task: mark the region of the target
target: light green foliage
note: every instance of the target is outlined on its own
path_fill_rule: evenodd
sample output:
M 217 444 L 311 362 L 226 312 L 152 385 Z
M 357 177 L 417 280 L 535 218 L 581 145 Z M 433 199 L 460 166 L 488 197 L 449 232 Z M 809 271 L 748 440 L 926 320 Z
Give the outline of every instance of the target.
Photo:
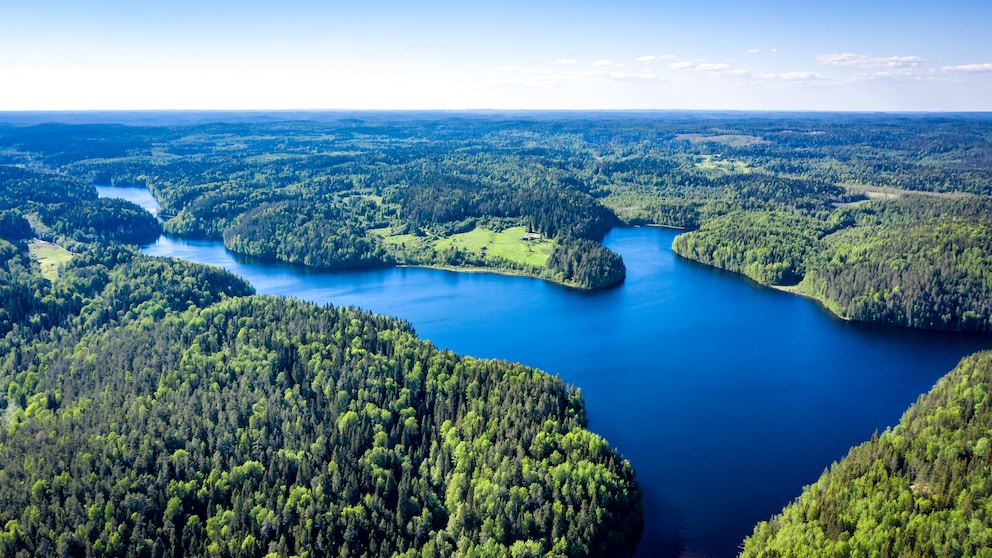
M 54 284 L 38 283 L 46 311 L 58 318 L 58 336 L 24 327 L 0 340 L 0 382 L 11 416 L 0 437 L 0 555 L 37 554 L 57 543 L 68 555 L 299 555 L 413 555 L 505 555 L 611 556 L 632 551 L 642 530 L 640 494 L 629 465 L 599 437 L 586 431 L 581 396 L 559 379 L 521 365 L 462 357 L 417 339 L 407 323 L 350 309 L 324 308 L 294 300 L 251 296 L 251 287 L 221 269 L 143 256 L 129 248 L 95 248 L 74 258 Z M 11 315 L 17 326 L 31 321 L 30 315 Z
M 985 218 L 943 216 L 890 224 L 855 227 L 824 237 L 824 252 L 810 259 L 808 276 L 800 285 L 800 291 L 828 300 L 843 316 L 855 319 L 910 327 L 988 332 L 992 331 L 992 223 Z

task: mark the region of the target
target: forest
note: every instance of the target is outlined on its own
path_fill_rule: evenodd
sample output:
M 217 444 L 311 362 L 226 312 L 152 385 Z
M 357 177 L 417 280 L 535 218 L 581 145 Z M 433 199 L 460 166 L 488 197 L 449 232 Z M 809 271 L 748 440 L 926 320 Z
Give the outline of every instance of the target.
M 22 222 L 6 228 L 0 244 L 1 333 L 0 344 L 0 526 L 0 554 L 7 556 L 492 556 L 612 556 L 632 553 L 643 527 L 640 493 L 630 466 L 603 439 L 587 430 L 581 392 L 548 374 L 516 364 L 460 356 L 420 340 L 407 322 L 359 311 L 254 295 L 251 285 L 223 270 L 182 261 L 147 257 L 126 244 L 92 243 L 62 268 L 55 282 L 41 277 L 25 246 Z
M 184 237 L 222 239 L 230 250 L 247 255 L 322 268 L 358 268 L 397 265 L 482 268 L 530 275 L 584 289 L 607 288 L 625 280 L 623 260 L 600 243 L 612 226 L 653 224 L 687 229 L 673 247 L 682 256 L 742 274 L 759 283 L 786 288 L 817 299 L 841 318 L 918 328 L 989 332 L 992 322 L 987 228 L 992 190 L 992 119 L 966 114 L 936 115 L 631 113 L 539 113 L 487 114 L 467 113 L 303 113 L 290 122 L 252 114 L 172 125 L 74 124 L 0 125 L 0 170 L 15 189 L 47 182 L 147 186 L 162 205 L 163 231 Z M 127 208 L 92 199 L 67 216 L 59 209 L 66 199 L 39 199 L 21 212 L 47 238 L 79 243 L 100 238 L 140 242 L 155 236 L 158 225 Z M 457 242 L 460 234 L 481 237 L 520 227 L 525 231 L 515 245 L 491 246 Z M 549 243 L 538 253 L 526 242 L 531 233 Z M 93 196 L 80 186 L 50 196 Z M 113 215 L 114 230 L 95 215 Z

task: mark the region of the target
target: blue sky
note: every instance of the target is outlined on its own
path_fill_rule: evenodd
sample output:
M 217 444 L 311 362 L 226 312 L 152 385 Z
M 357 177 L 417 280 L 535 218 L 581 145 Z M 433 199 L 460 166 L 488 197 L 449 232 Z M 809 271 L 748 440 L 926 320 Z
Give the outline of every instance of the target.
M 992 3 L 985 1 L 904 2 L 700 1 L 529 2 L 379 1 L 354 2 L 294 0 L 279 2 L 236 1 L 0 0 L 0 110 L 175 109 L 688 109 L 925 111 L 992 110 Z

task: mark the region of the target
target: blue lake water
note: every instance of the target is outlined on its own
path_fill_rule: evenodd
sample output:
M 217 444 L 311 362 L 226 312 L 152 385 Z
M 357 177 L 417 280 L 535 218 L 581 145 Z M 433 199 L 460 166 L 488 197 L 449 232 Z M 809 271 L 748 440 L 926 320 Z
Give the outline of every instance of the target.
M 247 260 L 228 253 L 220 242 L 162 238 L 144 252 L 222 266 L 249 280 L 260 293 L 292 296 L 315 302 L 359 307 L 408 319 L 422 338 L 464 354 L 518 361 L 548 371 L 583 389 L 592 430 L 604 436 L 632 462 L 645 495 L 646 526 L 637 556 L 678 556 L 687 550 L 699 556 L 733 556 L 755 523 L 776 513 L 850 448 L 897 421 L 904 410 L 969 352 L 992 347 L 992 338 L 868 326 L 834 319 L 810 300 L 754 285 L 743 278 L 680 259 L 669 249 L 677 231 L 644 227 L 611 231 L 604 243 L 622 255 L 629 271 L 625 284 L 609 291 L 587 293 L 528 278 L 410 268 L 333 272 Z
M 96 189 L 99 197 L 118 198 L 133 202 L 142 207 L 157 217 L 161 205 L 151 195 L 147 189 L 143 187 L 125 187 L 103 186 L 96 185 Z

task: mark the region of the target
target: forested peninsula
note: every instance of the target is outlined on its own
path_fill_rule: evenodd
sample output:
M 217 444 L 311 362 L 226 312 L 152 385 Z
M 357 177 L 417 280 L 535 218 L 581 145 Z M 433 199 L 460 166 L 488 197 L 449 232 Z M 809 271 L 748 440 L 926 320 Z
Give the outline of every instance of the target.
M 94 202 L 94 189 L 54 178 L 43 188 L 28 187 L 43 176 L 7 167 L 0 188 L 0 356 L 0 553 L 4 556 L 452 556 L 611 556 L 632 554 L 643 527 L 640 492 L 630 466 L 602 438 L 588 431 L 581 394 L 555 377 L 517 364 L 463 357 L 419 340 L 408 323 L 360 311 L 255 295 L 251 286 L 224 270 L 178 260 L 152 258 L 113 241 L 143 239 L 144 229 L 104 227 L 116 215 L 144 214 L 137 222 L 154 230 L 156 221 L 134 204 Z M 75 249 L 48 279 L 38 266 L 53 255 L 32 249 L 38 229 Z
M 840 318 L 918 328 L 992 332 L 989 218 L 992 189 L 992 118 L 966 114 L 935 115 L 631 113 L 326 113 L 277 116 L 245 114 L 195 115 L 136 125 L 102 124 L 0 125 L 0 164 L 22 184 L 47 180 L 148 187 L 163 206 L 164 232 L 187 237 L 222 239 L 229 250 L 262 258 L 324 268 L 414 265 L 492 270 L 534 276 L 589 290 L 622 283 L 626 274 L 622 259 L 600 243 L 613 226 L 654 224 L 688 229 L 673 245 L 681 256 L 743 274 L 762 284 L 780 286 L 817 299 Z M 112 232 L 96 221 L 83 229 L 59 228 L 58 221 L 83 220 L 92 209 L 81 205 L 79 217 L 60 216 L 50 201 L 30 207 L 25 216 L 47 236 L 65 238 L 154 234 L 155 223 L 132 223 Z

